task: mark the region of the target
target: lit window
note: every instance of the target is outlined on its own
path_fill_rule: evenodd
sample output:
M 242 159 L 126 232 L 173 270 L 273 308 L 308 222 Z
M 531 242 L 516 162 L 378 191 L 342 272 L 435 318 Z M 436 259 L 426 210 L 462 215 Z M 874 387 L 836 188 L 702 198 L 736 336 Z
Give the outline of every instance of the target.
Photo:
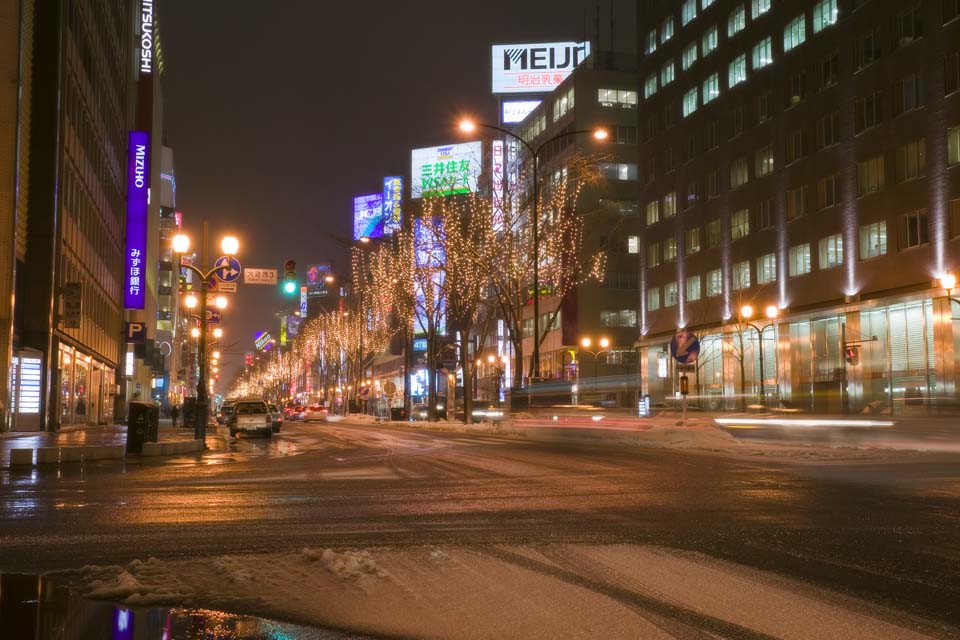
M 644 83 L 644 97 L 649 98 L 653 96 L 657 92 L 658 86 L 656 73 L 649 75 L 646 79 Z
M 605 107 L 612 107 L 617 106 L 625 108 L 634 108 L 637 103 L 637 91 L 607 88 L 600 88 L 598 91 L 598 102 Z M 653 77 L 653 92 L 656 92 L 656 79 L 654 74 Z
M 752 56 L 752 61 L 753 69 L 756 70 L 772 64 L 773 60 L 772 49 L 772 42 L 770 36 L 766 38 L 753 47 Z
M 637 327 L 637 314 L 636 310 L 604 310 L 600 312 L 600 325 L 604 327 Z
M 719 218 L 709 221 L 705 224 L 705 239 L 707 249 L 719 246 L 721 239 L 721 227 Z
M 706 104 L 712 101 L 719 96 L 720 92 L 718 74 L 714 73 L 707 78 L 703 83 L 703 104 Z
M 646 40 L 645 53 L 650 54 L 656 50 L 657 46 L 657 36 L 656 29 L 653 29 L 648 32 L 646 36 Z
M 676 260 L 677 256 L 677 243 L 675 237 L 671 237 L 664 240 L 663 245 L 663 260 L 666 262 L 671 262 Z
M 736 291 L 752 287 L 750 268 L 750 262 L 746 260 L 741 262 L 733 263 L 731 271 L 732 289 Z
M 709 27 L 701 39 L 701 49 L 702 55 L 704 58 L 717 48 L 718 44 L 718 29 L 716 25 Z
M 730 185 L 731 189 L 737 188 L 747 183 L 749 179 L 747 158 L 742 157 L 733 161 L 730 166 Z
M 804 243 L 790 248 L 789 253 L 789 275 L 792 277 L 806 274 L 811 272 L 811 248 L 809 243 Z
M 815 34 L 837 22 L 838 16 L 837 0 L 822 0 L 813 7 L 813 33 Z
M 783 47 L 785 53 L 802 44 L 805 40 L 805 14 L 801 14 L 788 23 L 784 30 Z
M 683 51 L 682 58 L 682 69 L 687 70 L 697 61 L 697 43 L 694 41 L 686 46 Z
M 777 262 L 775 253 L 769 253 L 757 258 L 757 281 L 759 285 L 774 283 L 777 278 Z
M 722 283 L 722 270 L 718 268 L 707 272 L 706 277 L 706 293 L 707 297 L 713 297 L 721 295 L 723 290 Z
M 702 0 L 701 5 L 701 9 L 704 10 L 708 7 L 714 4 L 715 0 Z
M 686 117 L 695 112 L 698 106 L 698 88 L 695 86 L 684 94 L 682 106 L 683 117 Z
M 824 269 L 836 267 L 842 265 L 843 261 L 843 238 L 841 234 L 836 234 L 823 238 L 819 242 L 819 265 L 820 269 Z
M 553 120 L 557 121 L 575 106 L 575 96 L 574 87 L 570 86 L 568 90 L 555 99 L 553 103 Z
M 660 83 L 663 88 L 675 79 L 675 66 L 673 60 L 670 60 L 661 67 L 660 76 Z
M 769 11 L 771 7 L 771 0 L 752 0 L 751 7 L 751 16 L 754 20 L 759 16 Z
M 665 284 L 664 290 L 664 307 L 671 307 L 677 305 L 679 301 L 678 298 L 678 286 L 676 281 Z
M 859 230 L 860 259 L 864 260 L 884 255 L 887 253 L 887 238 L 886 223 L 882 221 L 871 224 L 861 226 Z
M 627 236 L 627 254 L 639 254 L 639 236 L 633 235 Z
M 899 147 L 896 151 L 895 175 L 897 183 L 922 176 L 925 170 L 925 138 L 920 139 Z
M 610 180 L 627 181 L 637 180 L 638 176 L 638 166 L 634 163 L 599 163 L 598 168 L 601 174 L 604 177 Z
M 669 192 L 664 197 L 664 210 L 663 214 L 664 220 L 675 216 L 677 208 L 676 205 L 677 203 L 676 192 Z
M 652 243 L 647 246 L 646 261 L 646 267 L 651 268 L 658 267 L 661 263 L 660 243 Z
M 672 16 L 665 18 L 661 26 L 660 43 L 663 44 L 673 37 L 674 33 L 674 21 Z
M 647 311 L 657 311 L 660 307 L 660 290 L 658 286 L 647 291 Z
M 769 145 L 762 148 L 756 152 L 756 176 L 759 177 L 765 176 L 769 174 L 773 171 L 774 165 L 773 148 Z
M 745 81 L 746 79 L 746 59 L 745 54 L 742 54 L 735 58 L 728 66 L 728 88 L 731 88 Z
M 929 243 L 929 227 L 927 211 L 925 208 L 902 215 L 900 218 L 900 240 L 899 242 L 901 250 L 910 248 L 919 247 Z
M 730 14 L 728 18 L 728 37 L 731 37 L 745 28 L 746 20 L 746 14 L 745 7 L 741 4 L 734 9 Z
M 686 278 L 686 301 L 688 302 L 700 300 L 701 295 L 701 279 L 699 275 L 696 275 Z
M 699 227 L 695 227 L 685 231 L 685 255 L 693 255 L 699 252 L 701 248 L 700 241 L 700 231 Z
M 684 26 L 691 22 L 697 16 L 697 0 L 684 0 L 681 10 L 681 25 Z
M 951 165 L 955 165 L 960 164 L 960 125 L 950 128 L 947 133 L 948 143 L 948 163 Z
M 876 192 L 882 189 L 884 185 L 884 160 L 882 155 L 879 155 L 858 163 L 858 172 L 857 195 L 861 196 Z
M 659 222 L 659 200 L 654 200 L 646 204 L 645 215 L 646 213 L 646 224 L 649 226 Z
M 741 209 L 731 214 L 731 235 L 733 240 L 744 238 L 748 236 L 750 232 L 749 215 L 749 210 L 745 209 Z

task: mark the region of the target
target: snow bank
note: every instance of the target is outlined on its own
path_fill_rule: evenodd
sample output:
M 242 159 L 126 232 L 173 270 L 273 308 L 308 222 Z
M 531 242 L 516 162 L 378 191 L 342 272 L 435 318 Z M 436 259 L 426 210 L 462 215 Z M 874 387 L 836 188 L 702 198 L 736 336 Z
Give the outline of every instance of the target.
M 194 595 L 194 590 L 183 584 L 167 563 L 150 557 L 145 563 L 136 559 L 125 567 L 85 567 L 80 574 L 88 578 L 88 587 L 83 594 L 89 598 L 116 601 L 135 606 L 144 606 L 160 604 L 190 603 Z
M 374 559 L 368 551 L 349 551 L 338 553 L 330 549 L 319 550 L 304 548 L 301 553 L 303 557 L 311 561 L 319 561 L 329 571 L 340 578 L 358 578 L 365 575 L 373 575 L 385 578 L 386 573 L 381 570 Z

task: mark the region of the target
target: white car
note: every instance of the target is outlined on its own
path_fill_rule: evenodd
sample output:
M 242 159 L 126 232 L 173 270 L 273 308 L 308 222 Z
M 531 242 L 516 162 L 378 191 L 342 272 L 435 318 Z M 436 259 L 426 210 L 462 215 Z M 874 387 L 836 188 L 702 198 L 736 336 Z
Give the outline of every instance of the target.
M 326 421 L 328 415 L 328 411 L 327 407 L 320 405 L 311 405 L 305 409 L 304 419 L 305 422 L 314 421 Z
M 231 437 L 235 437 L 240 432 L 257 434 L 269 437 L 273 434 L 273 424 L 274 420 L 265 402 L 261 400 L 243 400 L 236 403 L 231 414 L 225 419 Z

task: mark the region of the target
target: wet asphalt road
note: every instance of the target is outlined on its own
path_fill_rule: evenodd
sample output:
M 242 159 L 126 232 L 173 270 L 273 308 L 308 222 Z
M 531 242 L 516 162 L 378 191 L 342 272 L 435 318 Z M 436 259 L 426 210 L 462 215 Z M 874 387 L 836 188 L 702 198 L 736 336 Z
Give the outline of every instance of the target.
M 106 462 L 54 471 L 33 470 L 19 475 L 0 470 L 0 571 L 35 572 L 93 564 L 112 564 L 152 556 L 166 559 L 298 549 L 305 546 L 355 547 L 421 544 L 472 544 L 565 542 L 653 544 L 704 553 L 844 592 L 939 622 L 960 626 L 960 456 L 949 454 L 908 454 L 886 462 L 785 463 L 665 450 L 574 444 L 545 444 L 503 437 L 354 425 L 286 424 L 284 433 L 270 440 L 236 440 L 207 455 L 139 462 Z

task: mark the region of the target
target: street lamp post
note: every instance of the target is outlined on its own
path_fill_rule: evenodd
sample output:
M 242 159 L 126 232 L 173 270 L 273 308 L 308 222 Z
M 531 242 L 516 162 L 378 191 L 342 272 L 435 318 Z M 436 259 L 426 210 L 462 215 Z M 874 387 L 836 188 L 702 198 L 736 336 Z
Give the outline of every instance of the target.
M 593 379 L 595 387 L 597 385 L 598 369 L 598 359 L 600 354 L 607 352 L 610 345 L 610 340 L 606 337 L 601 337 L 598 341 L 599 350 L 589 350 L 593 343 L 591 338 L 587 337 L 583 337 L 580 341 L 580 351 L 589 353 L 593 356 L 594 364 Z M 579 377 L 579 363 L 577 369 L 577 385 L 579 390 L 580 375 Z
M 207 315 L 207 282 L 221 267 L 214 267 L 205 272 L 191 264 L 183 264 L 181 257 L 190 249 L 190 238 L 183 234 L 177 234 L 172 241 L 174 251 L 178 256 L 179 267 L 188 269 L 200 279 L 200 293 L 198 318 L 200 325 L 199 329 L 197 403 L 195 421 L 195 438 L 205 442 L 206 428 L 209 417 L 209 396 L 207 386 L 207 330 L 208 326 Z M 225 236 L 221 242 L 221 249 L 225 255 L 232 256 L 236 254 L 239 248 L 239 242 L 234 236 Z M 201 264 L 205 262 L 207 241 L 207 221 L 202 222 Z M 220 306 L 220 297 L 216 305 Z M 225 307 L 226 298 L 222 298 Z M 222 329 L 217 329 L 222 336 Z
M 744 305 L 740 310 L 741 321 L 747 326 L 755 330 L 758 335 L 758 349 L 760 364 L 760 375 L 759 396 L 761 405 L 766 405 L 765 381 L 763 347 L 764 335 L 766 330 L 775 326 L 775 320 L 779 314 L 779 310 L 776 306 L 772 305 L 767 306 L 765 310 L 766 316 L 772 321 L 762 327 L 762 328 L 748 321 L 753 316 L 753 308 L 749 305 Z M 742 352 L 740 357 L 743 358 Z
M 952 303 L 960 304 L 960 300 L 952 297 L 952 290 L 956 287 L 957 281 L 956 276 L 949 272 L 947 272 L 939 278 L 940 285 L 946 290 L 948 300 Z
M 517 141 L 524 146 L 530 155 L 533 163 L 533 197 L 532 220 L 533 256 L 533 298 L 534 334 L 532 362 L 532 378 L 540 378 L 539 315 L 539 300 L 540 294 L 539 271 L 540 258 L 539 243 L 539 211 L 540 199 L 539 186 L 540 178 L 539 171 L 540 155 L 550 143 L 565 137 L 584 134 L 592 134 L 596 140 L 605 140 L 609 135 L 606 129 L 581 130 L 567 131 L 552 137 L 535 147 L 527 141 L 510 131 L 498 126 L 474 122 L 470 120 L 461 120 L 460 129 L 466 133 L 471 133 L 480 127 L 499 132 Z

